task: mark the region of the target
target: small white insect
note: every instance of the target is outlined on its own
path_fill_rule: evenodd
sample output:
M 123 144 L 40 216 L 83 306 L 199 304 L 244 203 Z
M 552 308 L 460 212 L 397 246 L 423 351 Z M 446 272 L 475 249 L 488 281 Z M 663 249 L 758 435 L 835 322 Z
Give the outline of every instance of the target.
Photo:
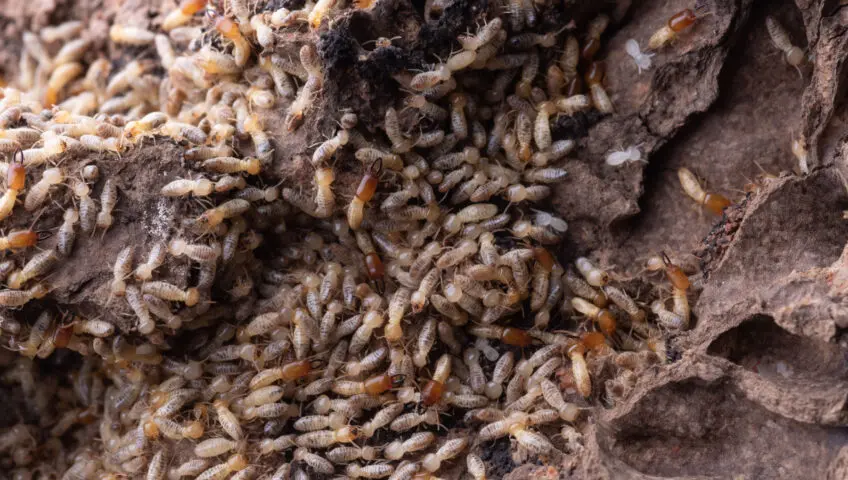
M 638 69 L 639 75 L 644 70 L 650 69 L 652 63 L 651 59 L 655 54 L 642 53 L 638 42 L 634 39 L 629 39 L 625 44 L 625 50 L 633 59 Z
M 642 161 L 640 149 L 636 146 L 630 146 L 629 148 L 623 151 L 615 151 L 608 154 L 606 158 L 606 164 L 616 167 L 616 166 L 620 166 L 626 162 L 635 162 Z
M 566 221 L 547 212 L 533 209 L 534 212 L 536 212 L 535 223 L 540 226 L 545 227 L 549 227 L 554 230 L 561 233 L 567 231 L 568 225 Z

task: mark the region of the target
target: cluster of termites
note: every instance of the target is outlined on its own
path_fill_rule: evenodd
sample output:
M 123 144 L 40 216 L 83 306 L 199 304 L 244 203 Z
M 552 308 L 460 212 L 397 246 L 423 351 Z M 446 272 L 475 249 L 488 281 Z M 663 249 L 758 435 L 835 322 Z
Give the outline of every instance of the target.
M 456 41 L 452 53 L 440 63 L 393 73 L 402 97 L 384 108 L 383 123 L 368 129 L 351 110 L 337 118 L 338 128 L 305 153 L 313 182 L 268 186 L 277 133 L 265 129 L 266 116 L 283 110 L 282 131 L 298 130 L 320 101 L 325 81 L 323 61 L 313 43 L 298 45 L 296 58 L 274 53 L 285 32 L 326 30 L 330 17 L 346 14 L 331 0 L 318 0 L 296 10 L 257 11 L 251 2 L 186 0 L 149 29 L 113 24 L 108 39 L 118 47 L 153 47 L 117 69 L 105 59 L 83 62 L 92 43 L 82 22 L 70 22 L 25 35 L 16 86 L 2 89 L 0 149 L 7 156 L 0 220 L 46 209 L 62 218 L 50 238 L 37 228 L 7 232 L 0 244 L 10 255 L 0 265 L 3 344 L 2 381 L 27 399 L 18 424 L 0 431 L 0 468 L 15 472 L 15 478 L 112 479 L 281 479 L 339 475 L 346 478 L 433 479 L 465 471 L 476 480 L 487 478 L 486 445 L 509 437 L 516 456 L 548 458 L 582 448 L 578 426 L 594 401 L 615 402 L 626 394 L 639 370 L 667 361 L 667 334 L 689 327 L 688 278 L 667 255 L 650 259 L 646 271 L 664 270 L 672 287 L 670 310 L 664 292 L 634 291 L 630 282 L 587 258 L 561 264 L 556 249 L 569 225 L 546 209 L 546 200 L 568 173 L 560 166 L 577 145 L 551 127 L 559 117 L 614 112 L 597 56 L 610 19 L 601 13 L 580 33 L 554 29 L 542 34 L 536 5 L 516 0 Z M 188 213 L 159 238 L 126 245 L 108 260 L 111 276 L 100 280 L 104 315 L 89 316 L 48 304 L 51 272 L 74 256 L 76 235 L 99 239 L 122 220 L 122 185 L 118 176 L 101 175 L 97 165 L 63 161 L 92 152 L 107 166 L 154 140 L 178 144 L 189 172 L 184 178 L 157 177 L 161 200 Z M 681 170 L 680 179 L 691 198 L 713 210 L 726 206 L 722 196 L 704 192 L 693 173 Z M 348 197 L 333 187 L 342 158 L 349 158 L 360 181 Z M 60 356 L 75 368 L 46 382 L 39 367 Z M 669 20 L 668 31 L 651 39 L 651 48 L 660 48 L 693 20 Z M 642 158 L 637 146 L 606 160 L 613 166 Z M 393 48 L 392 40 L 380 39 L 376 48 Z

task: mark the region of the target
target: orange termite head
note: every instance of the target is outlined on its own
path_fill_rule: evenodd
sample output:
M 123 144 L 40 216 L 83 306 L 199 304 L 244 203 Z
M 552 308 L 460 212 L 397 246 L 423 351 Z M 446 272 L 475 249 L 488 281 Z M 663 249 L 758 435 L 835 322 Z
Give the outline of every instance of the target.
M 7 184 L 8 188 L 16 190 L 21 190 L 25 187 L 26 174 L 26 170 L 23 164 L 24 158 L 23 150 L 19 148 L 14 155 L 12 164 L 11 162 L 7 169 Z
M 7 237 L 10 248 L 20 248 L 31 247 L 35 245 L 39 239 L 39 234 L 31 230 L 18 231 L 10 232 Z

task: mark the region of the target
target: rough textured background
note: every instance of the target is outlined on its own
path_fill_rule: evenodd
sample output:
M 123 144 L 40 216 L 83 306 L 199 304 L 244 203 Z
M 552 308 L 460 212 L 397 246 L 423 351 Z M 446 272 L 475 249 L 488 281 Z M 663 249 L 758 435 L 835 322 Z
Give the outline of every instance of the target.
M 848 248 L 848 223 L 841 214 L 847 208 L 845 130 L 848 120 L 842 78 L 848 43 L 848 10 L 835 1 L 764 2 L 719 0 L 705 3 L 706 15 L 679 40 L 653 58 L 654 68 L 639 75 L 622 47 L 629 37 L 645 41 L 673 13 L 693 5 L 688 1 L 619 2 L 616 20 L 604 38 L 608 89 L 618 112 L 590 127 L 575 158 L 566 165 L 570 178 L 559 187 L 553 204 L 570 225 L 570 238 L 559 255 L 563 261 L 593 250 L 620 274 L 637 275 L 645 258 L 664 248 L 695 273 L 700 296 L 694 307 L 694 328 L 670 342 L 677 361 L 639 372 L 635 386 L 612 408 L 595 407 L 578 427 L 584 432 L 585 447 L 543 467 L 528 464 L 516 468 L 508 458 L 508 443 L 498 442 L 484 457 L 510 478 L 786 478 L 848 478 Z M 319 106 L 328 110 L 355 107 L 363 119 L 376 118 L 397 89 L 389 77 L 393 69 L 419 62 L 422 47 L 439 48 L 464 28 L 479 7 L 459 0 L 437 27 L 420 36 L 413 17 L 423 2 L 380 1 L 371 17 L 358 14 L 340 20 L 336 31 L 320 39 L 321 54 L 330 64 L 325 98 L 337 99 Z M 70 165 L 94 160 L 108 177 L 119 178 L 120 191 L 129 199 L 105 243 L 98 238 L 83 239 L 74 258 L 51 276 L 55 302 L 91 314 L 120 316 L 120 312 L 92 310 L 107 293 L 111 271 L 102 258 L 113 258 L 127 242 L 165 238 L 175 207 L 147 194 L 165 184 L 167 174 L 185 173 L 174 145 L 152 145 L 123 157 L 67 158 Z M 8 0 L 0 2 L 4 47 L 0 61 L 8 78 L 14 71 L 22 29 L 33 29 L 71 17 L 88 20 L 93 38 L 105 39 L 110 21 L 143 25 L 176 3 L 139 0 Z M 274 178 L 291 184 L 312 176 L 296 155 L 331 130 L 318 111 L 295 135 L 278 135 Z M 713 189 L 739 202 L 721 221 L 693 207 L 680 190 L 675 171 L 685 165 Z M 794 43 L 806 46 L 812 62 L 803 65 L 801 79 L 770 42 L 763 22 L 771 14 L 788 27 Z M 397 36 L 398 52 L 351 67 L 350 59 L 366 39 Z M 614 169 L 602 163 L 608 152 L 639 144 L 649 161 Z M 812 174 L 799 178 L 789 142 L 802 134 L 808 141 Z M 342 199 L 350 196 L 359 165 L 340 158 L 337 181 Z M 598 3 L 565 1 L 566 8 L 592 16 Z M 39 219 L 44 228 L 57 227 L 62 217 L 58 208 Z M 358 79 L 357 88 L 345 88 L 333 78 Z M 175 282 L 191 273 L 169 264 Z M 742 186 L 757 180 L 759 191 L 746 196 Z M 291 51 L 313 38 L 293 36 Z M 271 130 L 281 120 L 270 118 Z

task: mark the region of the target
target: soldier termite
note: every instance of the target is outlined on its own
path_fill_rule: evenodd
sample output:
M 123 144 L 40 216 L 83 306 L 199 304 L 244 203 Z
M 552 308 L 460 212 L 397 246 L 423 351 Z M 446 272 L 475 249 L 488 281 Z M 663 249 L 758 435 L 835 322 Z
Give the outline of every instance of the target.
M 653 50 L 657 50 L 667 45 L 677 37 L 679 33 L 693 25 L 697 19 L 695 13 L 689 9 L 685 9 L 670 17 L 666 25 L 655 32 L 649 39 L 649 49 Z
M 685 167 L 681 167 L 678 171 L 678 177 L 681 185 L 685 193 L 691 198 L 699 204 L 705 206 L 708 210 L 717 215 L 721 215 L 724 209 L 731 204 L 730 200 L 718 193 L 706 192 L 701 186 L 695 174 Z
M 19 192 L 24 189 L 26 178 L 26 169 L 23 164 L 23 152 L 19 150 L 14 154 L 15 158 L 20 158 L 20 162 L 13 161 L 7 168 L 6 177 L 6 182 L 7 188 L 0 200 L 0 220 L 7 218 L 12 212 Z

